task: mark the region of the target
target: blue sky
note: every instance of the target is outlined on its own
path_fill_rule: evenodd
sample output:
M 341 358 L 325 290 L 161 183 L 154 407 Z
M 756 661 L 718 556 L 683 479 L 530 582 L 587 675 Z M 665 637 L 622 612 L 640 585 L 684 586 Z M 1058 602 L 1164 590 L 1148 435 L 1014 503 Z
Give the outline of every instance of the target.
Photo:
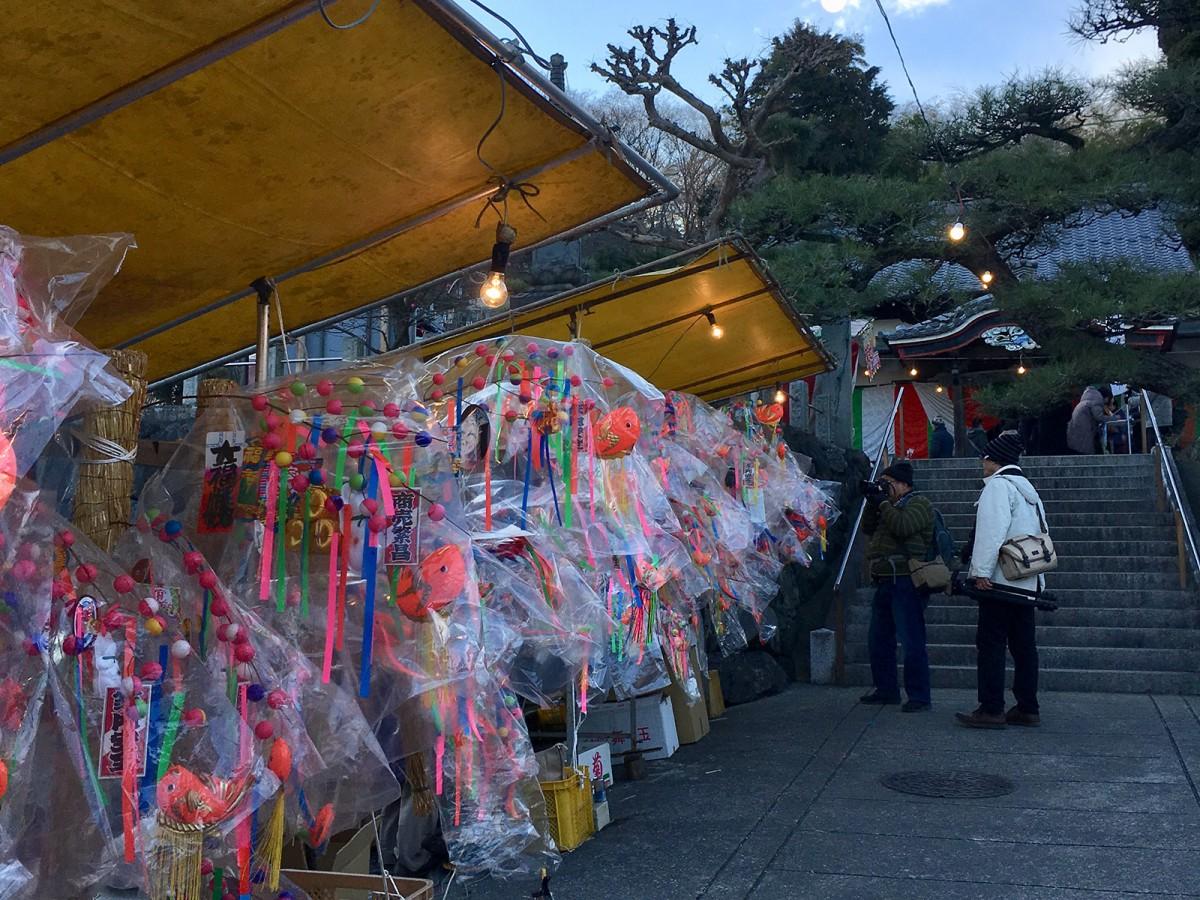
M 718 70 L 724 56 L 757 56 L 772 37 L 798 19 L 864 38 L 869 62 L 881 67 L 895 99 L 902 105 L 912 99 L 874 0 L 849 0 L 844 12 L 835 16 L 823 11 L 819 0 L 496 0 L 487 4 L 513 21 L 543 57 L 559 51 L 568 58 L 568 86 L 575 91 L 604 92 L 608 85 L 588 71 L 588 62 L 603 60 L 608 42 L 629 43 L 626 30 L 630 25 L 664 19 L 672 15 L 698 27 L 699 46 L 686 49 L 677 61 L 677 78 L 714 101 L 714 89 L 706 85 L 707 73 Z M 982 84 L 994 83 L 1013 71 L 1033 71 L 1056 65 L 1089 78 L 1108 75 L 1127 61 L 1157 54 L 1153 33 L 1143 33 L 1123 44 L 1096 45 L 1082 43 L 1069 34 L 1065 23 L 1078 0 L 884 0 L 922 100 L 948 99 Z M 502 36 L 505 27 L 473 7 L 472 12 Z

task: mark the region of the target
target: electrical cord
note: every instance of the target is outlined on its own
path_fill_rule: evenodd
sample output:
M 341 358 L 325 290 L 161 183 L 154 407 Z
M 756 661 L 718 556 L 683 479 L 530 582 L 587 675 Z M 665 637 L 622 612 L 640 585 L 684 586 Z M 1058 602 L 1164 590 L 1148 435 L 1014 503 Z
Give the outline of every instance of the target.
M 330 0 L 318 0 L 318 8 L 321 16 L 329 27 L 334 29 L 343 31 L 350 30 L 366 22 L 374 13 L 380 4 L 381 0 L 375 0 L 364 14 L 352 22 L 345 24 L 339 24 L 333 21 L 328 14 L 327 9 L 327 4 Z
M 474 5 L 501 22 L 509 28 L 523 47 L 525 52 L 542 68 L 548 71 L 552 68 L 547 60 L 536 53 L 532 46 L 524 36 L 509 20 L 478 0 L 470 0 Z

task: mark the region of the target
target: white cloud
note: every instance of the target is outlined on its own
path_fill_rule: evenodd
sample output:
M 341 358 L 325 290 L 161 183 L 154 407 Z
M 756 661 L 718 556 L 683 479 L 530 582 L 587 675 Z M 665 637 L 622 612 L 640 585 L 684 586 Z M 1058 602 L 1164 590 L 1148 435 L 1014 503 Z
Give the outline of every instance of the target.
M 896 8 L 900 13 L 918 14 L 931 7 L 947 5 L 951 0 L 896 0 Z

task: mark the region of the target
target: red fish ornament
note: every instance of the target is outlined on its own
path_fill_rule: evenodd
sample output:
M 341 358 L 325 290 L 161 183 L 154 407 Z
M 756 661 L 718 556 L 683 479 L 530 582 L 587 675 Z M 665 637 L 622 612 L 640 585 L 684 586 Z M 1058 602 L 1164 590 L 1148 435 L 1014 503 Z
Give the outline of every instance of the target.
M 767 404 L 756 406 L 754 412 L 755 416 L 760 423 L 767 426 L 776 426 L 781 422 L 784 412 L 784 408 L 782 404 L 776 403 L 771 404 Z
M 598 419 L 595 424 L 595 451 L 597 456 L 603 459 L 614 459 L 626 456 L 634 449 L 640 435 L 640 421 L 635 411 L 628 407 L 618 407 Z
M 425 621 L 430 613 L 440 611 L 463 592 L 466 582 L 466 566 L 461 552 L 456 545 L 446 544 L 436 549 L 425 558 L 416 569 L 410 567 L 402 569 L 397 582 L 397 606 L 407 617 L 415 621 Z
M 196 826 L 206 826 L 220 823 L 229 817 L 245 797 L 250 787 L 251 778 L 248 772 L 227 780 L 208 775 L 200 776 L 176 764 L 170 767 L 157 787 L 157 800 L 160 810 L 167 819 L 178 824 Z

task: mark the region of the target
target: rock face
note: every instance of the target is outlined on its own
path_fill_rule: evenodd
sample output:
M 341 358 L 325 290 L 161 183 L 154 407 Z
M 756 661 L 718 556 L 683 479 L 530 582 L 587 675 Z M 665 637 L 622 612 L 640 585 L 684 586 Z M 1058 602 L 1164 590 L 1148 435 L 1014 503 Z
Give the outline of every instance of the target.
M 764 650 L 749 650 L 720 660 L 718 667 L 722 693 L 726 704 L 731 706 L 752 701 L 764 696 L 777 693 L 786 688 L 789 680 L 787 674 L 773 655 Z
M 824 442 L 809 433 L 787 428 L 783 433 L 789 447 L 813 460 L 812 478 L 841 483 L 840 495 L 835 498 L 841 513 L 828 530 L 828 546 L 823 559 L 814 559 L 811 566 L 788 565 L 780 578 L 780 591 L 771 606 L 778 621 L 778 632 L 772 644 L 785 671 L 793 680 L 807 680 L 809 676 L 809 632 L 826 624 L 832 603 L 832 585 L 860 499 L 858 483 L 869 475 L 870 461 L 861 451 L 840 448 Z

